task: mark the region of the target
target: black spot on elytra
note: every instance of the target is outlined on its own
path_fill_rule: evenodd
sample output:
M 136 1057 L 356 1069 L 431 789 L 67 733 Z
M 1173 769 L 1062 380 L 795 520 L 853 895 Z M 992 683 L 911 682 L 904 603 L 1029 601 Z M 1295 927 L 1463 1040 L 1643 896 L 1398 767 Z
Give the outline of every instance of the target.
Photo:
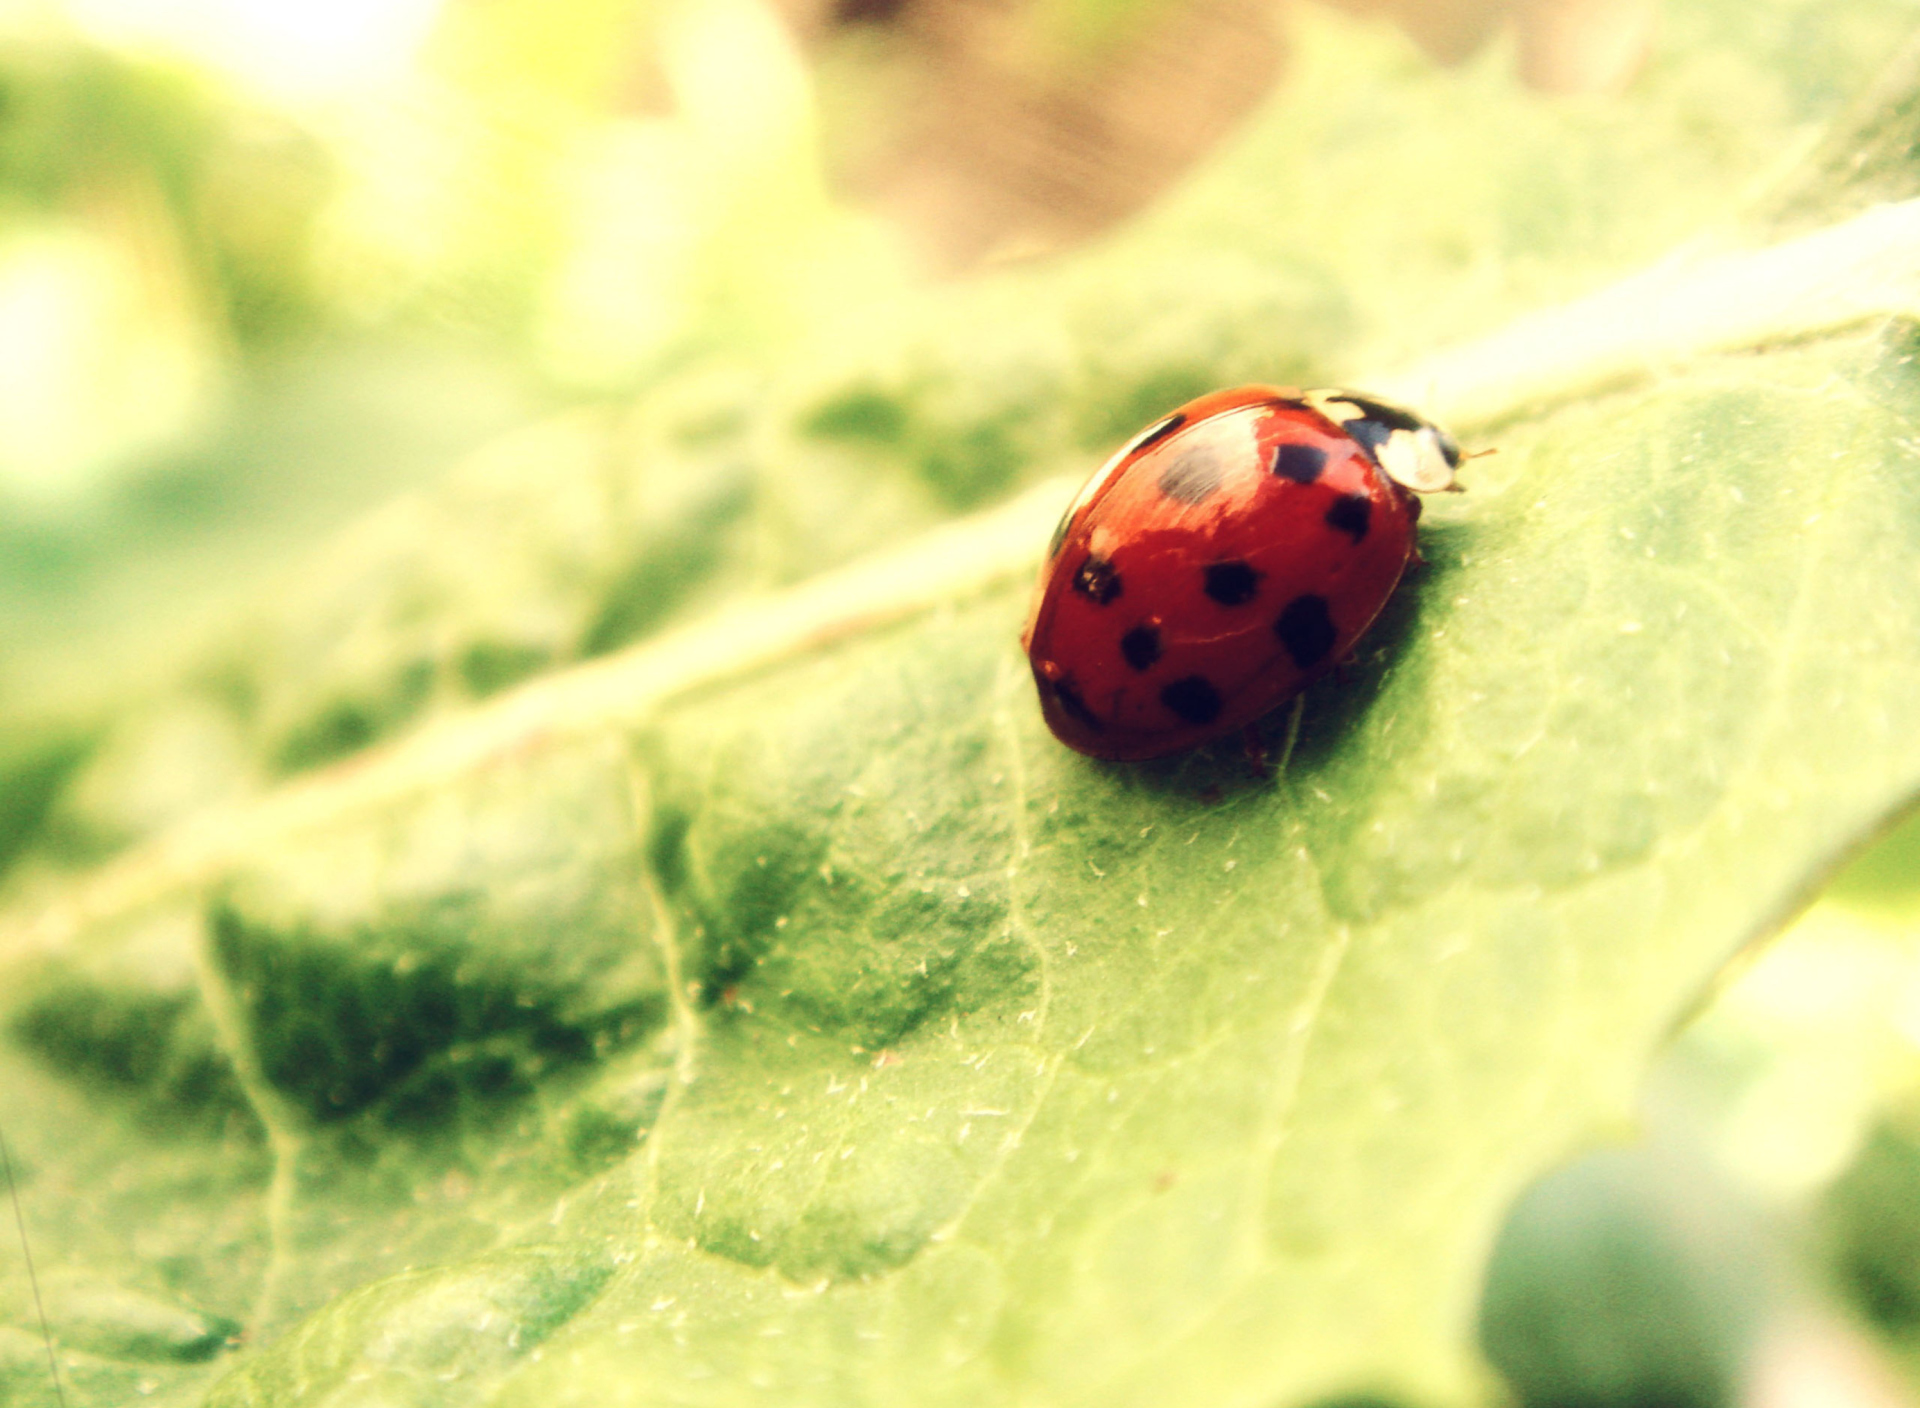
M 1187 418 L 1184 412 L 1176 412 L 1143 433 L 1128 447 L 1127 454 L 1136 454 L 1167 437 L 1186 423 Z
M 1076 685 L 1069 680 L 1054 682 L 1052 689 L 1062 709 L 1078 722 L 1092 730 L 1098 730 L 1103 727 L 1102 722 L 1089 708 Z
M 1106 559 L 1090 555 L 1074 574 L 1072 587 L 1098 605 L 1105 606 L 1123 593 L 1123 582 L 1112 563 Z
M 1152 625 L 1142 623 L 1129 630 L 1120 640 L 1120 649 L 1125 660 L 1134 670 L 1143 672 L 1151 668 L 1161 656 L 1160 632 Z
M 1363 493 L 1353 493 L 1340 496 L 1328 509 L 1324 517 L 1325 523 L 1331 528 L 1349 534 L 1356 545 L 1366 537 L 1369 528 L 1371 504 L 1367 495 Z
M 1322 447 L 1292 442 L 1279 444 L 1271 467 L 1274 475 L 1302 484 L 1310 484 L 1318 480 L 1324 469 L 1328 454 Z
M 1326 599 L 1309 593 L 1295 599 L 1282 611 L 1274 626 L 1275 634 L 1297 667 L 1304 670 L 1321 663 L 1332 649 L 1336 634 Z
M 1226 468 L 1217 445 L 1204 438 L 1196 437 L 1194 442 L 1174 455 L 1161 470 L 1157 483 L 1161 493 L 1184 504 L 1198 504 L 1213 494 L 1220 486 L 1226 474 Z
M 1222 700 L 1218 690 L 1204 677 L 1195 675 L 1184 677 L 1169 684 L 1160 691 L 1160 701 L 1186 724 L 1201 726 L 1214 722 L 1222 710 Z
M 1260 574 L 1244 561 L 1234 560 L 1208 565 L 1204 570 L 1204 590 L 1207 596 L 1221 605 L 1230 607 L 1244 604 L 1252 599 L 1257 591 Z

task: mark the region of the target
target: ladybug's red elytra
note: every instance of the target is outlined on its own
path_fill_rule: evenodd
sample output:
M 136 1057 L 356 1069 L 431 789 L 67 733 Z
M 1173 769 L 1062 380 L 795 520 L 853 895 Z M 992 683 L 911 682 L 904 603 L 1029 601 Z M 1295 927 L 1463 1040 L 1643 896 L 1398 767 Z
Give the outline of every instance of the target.
M 1345 658 L 1385 605 L 1415 552 L 1420 493 L 1454 489 L 1460 450 L 1445 430 L 1409 411 L 1361 393 L 1251 385 L 1205 395 L 1151 425 L 1121 448 L 1082 488 L 1056 529 L 1023 638 L 1048 726 L 1070 748 L 1101 759 L 1138 760 L 1179 751 L 1238 730 L 1293 696 Z

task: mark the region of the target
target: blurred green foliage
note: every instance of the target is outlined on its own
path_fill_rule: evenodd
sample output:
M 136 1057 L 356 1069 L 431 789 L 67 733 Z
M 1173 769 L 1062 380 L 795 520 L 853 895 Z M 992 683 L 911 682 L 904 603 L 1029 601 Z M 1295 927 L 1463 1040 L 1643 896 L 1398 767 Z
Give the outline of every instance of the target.
M 308 329 L 321 311 L 310 273 L 309 247 L 315 222 L 329 191 L 330 157 L 319 138 L 292 119 L 258 103 L 242 104 L 207 78 L 184 68 L 115 54 L 78 40 L 29 42 L 18 38 L 0 45 L 0 225 L 20 221 L 28 212 L 70 214 L 150 194 L 159 200 L 158 216 L 186 253 L 191 278 L 210 302 L 203 315 L 216 318 L 249 343 Z

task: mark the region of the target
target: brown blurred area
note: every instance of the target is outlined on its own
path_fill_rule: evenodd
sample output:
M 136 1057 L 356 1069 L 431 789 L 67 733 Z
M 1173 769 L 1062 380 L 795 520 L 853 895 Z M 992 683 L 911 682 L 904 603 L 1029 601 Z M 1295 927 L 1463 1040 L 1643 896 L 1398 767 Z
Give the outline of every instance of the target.
M 1287 0 L 1148 0 L 1071 7 L 1058 0 L 774 0 L 818 64 L 830 162 L 845 193 L 894 217 L 934 269 L 949 273 L 1061 249 L 1098 234 L 1143 207 L 1221 142 L 1285 74 Z M 1541 91 L 1561 94 L 1614 92 L 1629 82 L 1649 47 L 1654 0 L 1330 0 L 1337 8 L 1393 23 L 1436 63 L 1461 63 L 1504 31 L 1512 31 L 1520 78 Z

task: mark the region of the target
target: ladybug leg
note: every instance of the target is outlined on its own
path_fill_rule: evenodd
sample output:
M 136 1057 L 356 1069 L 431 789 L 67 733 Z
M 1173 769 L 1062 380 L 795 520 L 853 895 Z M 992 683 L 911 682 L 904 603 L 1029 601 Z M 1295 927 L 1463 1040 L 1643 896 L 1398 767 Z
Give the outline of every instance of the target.
M 1246 724 L 1242 734 L 1244 756 L 1255 778 L 1264 780 L 1269 776 L 1268 757 L 1264 738 L 1257 721 Z
M 1305 694 L 1296 696 L 1289 711 L 1284 741 L 1276 769 L 1277 773 L 1284 774 L 1298 739 L 1305 706 Z
M 1304 694 L 1295 697 L 1288 714 L 1284 737 L 1277 760 L 1269 751 L 1257 721 L 1247 724 L 1243 732 L 1243 743 L 1247 760 L 1257 777 L 1263 780 L 1273 775 L 1283 775 L 1296 745 L 1305 703 Z

